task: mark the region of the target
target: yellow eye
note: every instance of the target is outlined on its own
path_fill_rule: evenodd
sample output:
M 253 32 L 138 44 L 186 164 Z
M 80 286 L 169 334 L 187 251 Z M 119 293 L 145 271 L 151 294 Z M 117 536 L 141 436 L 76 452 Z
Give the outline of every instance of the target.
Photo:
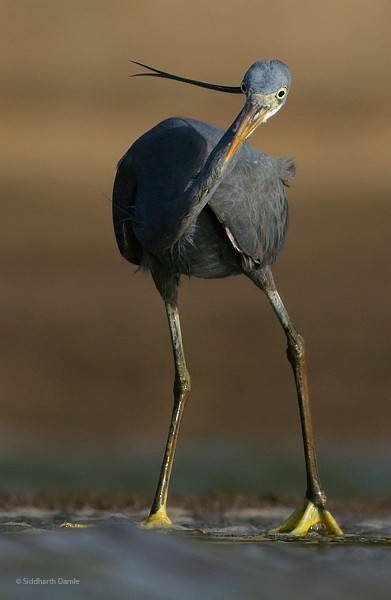
M 240 88 L 243 93 L 246 94 L 247 92 L 246 86 L 244 82 L 244 80 L 241 84 Z
M 280 100 L 284 98 L 286 96 L 288 89 L 284 86 L 280 88 L 275 95 L 276 99 Z

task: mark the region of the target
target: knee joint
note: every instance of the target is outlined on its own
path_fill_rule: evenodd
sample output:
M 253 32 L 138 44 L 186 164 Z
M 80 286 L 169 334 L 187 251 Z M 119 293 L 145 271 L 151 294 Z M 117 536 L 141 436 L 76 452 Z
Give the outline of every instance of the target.
M 305 356 L 305 343 L 304 338 L 296 331 L 292 331 L 288 337 L 288 346 L 287 351 L 288 359 L 294 358 L 295 359 L 303 359 Z
M 190 376 L 187 370 L 176 374 L 174 385 L 174 393 L 179 394 L 186 397 L 190 392 L 191 387 L 191 383 Z

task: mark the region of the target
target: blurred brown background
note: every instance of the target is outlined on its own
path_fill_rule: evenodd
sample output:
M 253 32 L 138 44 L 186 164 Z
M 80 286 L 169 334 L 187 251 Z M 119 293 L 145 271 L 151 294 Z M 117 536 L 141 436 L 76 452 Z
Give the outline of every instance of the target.
M 389 197 L 390 103 L 391 99 L 389 29 L 391 10 L 388 0 L 282 1 L 111 1 L 1 0 L 2 121 L 1 346 L 1 443 L 5 451 L 33 447 L 35 455 L 139 448 L 141 455 L 148 442 L 162 450 L 170 415 L 173 368 L 163 305 L 149 277 L 139 274 L 119 256 L 112 233 L 110 197 L 116 162 L 134 139 L 167 115 L 187 115 L 227 128 L 243 100 L 171 82 L 128 78 L 139 69 L 129 62 L 131 58 L 181 75 L 237 86 L 250 63 L 263 58 L 277 58 L 287 63 L 293 73 L 293 86 L 286 108 L 250 139 L 252 144 L 270 154 L 295 155 L 299 173 L 288 192 L 291 218 L 287 244 L 274 270 L 280 293 L 307 342 L 315 426 L 322 453 L 368 448 L 379 458 L 389 438 L 390 400 L 390 202 Z M 183 424 L 181 448 L 190 443 L 250 445 L 261 453 L 278 446 L 301 455 L 298 419 L 293 380 L 285 356 L 285 339 L 263 295 L 242 276 L 221 281 L 183 280 L 181 294 L 182 324 L 193 388 Z

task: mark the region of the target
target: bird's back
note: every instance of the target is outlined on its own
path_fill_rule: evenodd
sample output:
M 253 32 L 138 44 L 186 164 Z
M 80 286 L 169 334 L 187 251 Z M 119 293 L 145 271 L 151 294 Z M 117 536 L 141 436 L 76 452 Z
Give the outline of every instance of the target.
M 225 131 L 199 121 L 172 117 L 160 123 L 137 140 L 119 162 L 113 193 L 113 214 L 117 241 L 122 254 L 131 262 L 142 264 L 146 253 L 150 256 L 159 253 L 159 260 L 170 261 L 174 270 L 202 277 L 221 277 L 258 265 L 271 264 L 276 258 L 283 244 L 287 221 L 287 206 L 283 185 L 295 173 L 292 159 L 270 157 L 243 143 L 237 154 L 237 159 L 232 169 L 223 179 L 196 220 L 190 224 L 177 244 L 167 252 L 155 252 L 155 248 L 161 248 L 172 236 L 186 212 L 186 190 L 198 176 L 211 152 L 223 135 Z

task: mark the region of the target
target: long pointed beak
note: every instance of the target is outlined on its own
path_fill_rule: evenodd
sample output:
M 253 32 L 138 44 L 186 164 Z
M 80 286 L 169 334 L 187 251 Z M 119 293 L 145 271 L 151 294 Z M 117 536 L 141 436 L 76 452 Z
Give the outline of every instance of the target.
M 263 121 L 270 109 L 269 105 L 260 107 L 252 103 L 249 103 L 243 115 L 236 131 L 231 141 L 225 157 L 225 162 L 229 161 L 241 144 Z

